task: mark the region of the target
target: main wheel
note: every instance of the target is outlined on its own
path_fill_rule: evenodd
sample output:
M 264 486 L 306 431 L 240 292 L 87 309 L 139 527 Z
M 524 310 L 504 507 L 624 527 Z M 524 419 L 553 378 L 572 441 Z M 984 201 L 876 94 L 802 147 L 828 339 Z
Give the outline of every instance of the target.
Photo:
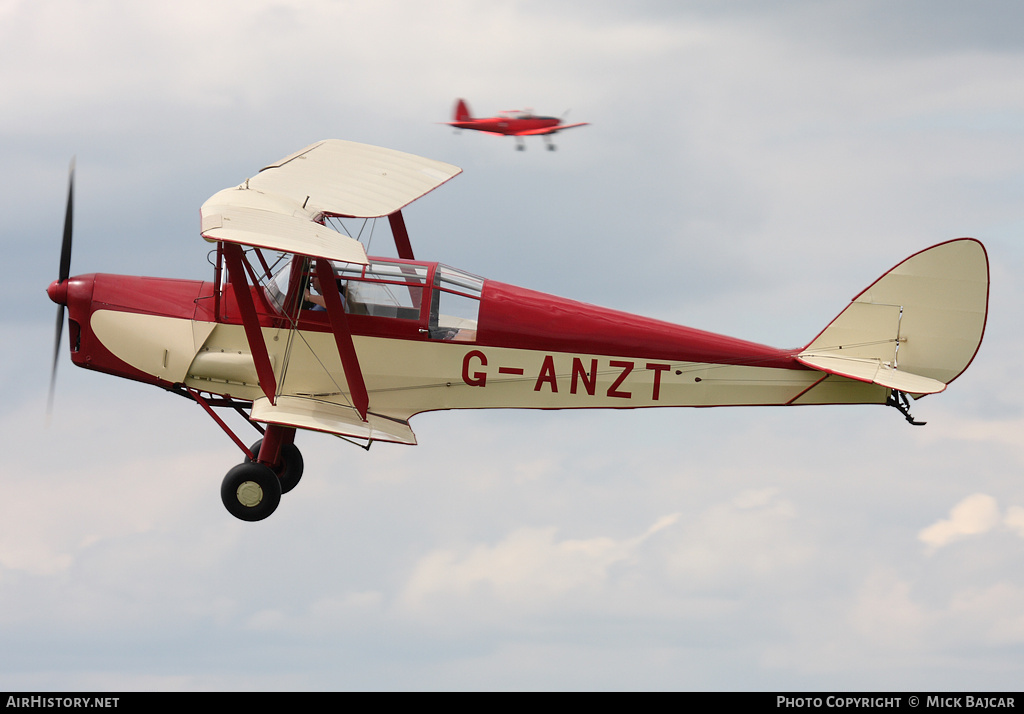
M 302 476 L 304 468 L 304 462 L 300 450 L 292 443 L 282 445 L 280 456 L 281 464 L 276 472 L 280 482 L 282 494 L 287 493 L 296 487 Z M 257 458 L 262 442 L 262 438 L 250 446 L 250 450 Z
M 222 482 L 221 493 L 222 501 L 229 512 L 237 518 L 247 521 L 259 521 L 271 515 L 280 503 L 281 495 L 281 485 L 277 475 L 270 469 L 264 465 L 247 461 L 232 468 L 227 474 Z

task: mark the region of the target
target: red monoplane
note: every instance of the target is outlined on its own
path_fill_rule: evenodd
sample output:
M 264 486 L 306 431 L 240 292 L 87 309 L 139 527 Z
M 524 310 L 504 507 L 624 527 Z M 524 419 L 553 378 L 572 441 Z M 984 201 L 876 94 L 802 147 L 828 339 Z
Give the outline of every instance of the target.
M 500 112 L 498 116 L 483 118 L 473 118 L 465 100 L 460 98 L 456 104 L 452 121 L 446 123 L 458 129 L 466 129 L 500 135 L 517 137 L 517 151 L 526 149 L 521 137 L 530 136 L 544 136 L 548 150 L 555 150 L 555 146 L 549 137 L 561 130 L 587 125 L 586 122 L 570 124 L 563 124 L 561 118 L 535 115 L 531 110 L 515 110 Z

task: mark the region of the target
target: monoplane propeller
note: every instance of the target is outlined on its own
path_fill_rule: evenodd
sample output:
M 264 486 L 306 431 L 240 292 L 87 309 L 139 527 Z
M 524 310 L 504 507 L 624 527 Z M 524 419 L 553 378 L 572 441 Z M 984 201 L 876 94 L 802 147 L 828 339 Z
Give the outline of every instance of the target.
M 69 181 L 68 196 L 64 226 L 58 277 L 55 291 L 51 285 L 50 296 L 58 305 L 54 345 L 54 353 L 48 399 L 47 411 L 48 415 L 52 412 L 56 373 L 59 357 L 66 303 L 66 299 L 59 299 L 60 287 L 70 278 L 70 267 L 72 243 L 75 159 L 73 157 L 69 167 Z

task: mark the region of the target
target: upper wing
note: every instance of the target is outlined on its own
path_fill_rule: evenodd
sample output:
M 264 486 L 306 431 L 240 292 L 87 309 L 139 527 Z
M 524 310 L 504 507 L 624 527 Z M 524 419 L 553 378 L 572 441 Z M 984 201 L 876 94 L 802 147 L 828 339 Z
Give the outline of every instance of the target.
M 339 140 L 326 140 L 314 144 L 268 166 L 236 188 L 224 189 L 213 196 L 201 207 L 201 233 L 208 240 L 242 244 L 349 262 L 366 263 L 365 251 L 357 241 L 320 225 L 321 217 L 333 215 L 362 218 L 380 217 L 392 214 L 461 173 L 461 169 L 452 165 L 389 149 Z
M 565 125 L 564 124 L 551 127 L 516 132 L 514 135 L 519 136 L 526 136 L 537 135 L 552 134 L 565 129 L 588 125 L 589 123 L 584 122 Z
M 314 144 L 262 169 L 260 173 L 247 182 L 248 188 L 284 196 L 304 206 L 304 210 L 334 215 L 369 218 L 386 216 L 400 209 L 461 173 L 461 169 L 449 164 L 390 149 L 340 140 L 326 140 Z
M 324 226 L 313 219 L 317 216 L 308 214 L 298 205 L 275 195 L 248 189 L 244 185 L 234 189 L 226 189 L 214 195 L 201 207 L 201 233 L 208 241 L 218 241 L 361 264 L 368 262 L 363 246 L 358 241 Z

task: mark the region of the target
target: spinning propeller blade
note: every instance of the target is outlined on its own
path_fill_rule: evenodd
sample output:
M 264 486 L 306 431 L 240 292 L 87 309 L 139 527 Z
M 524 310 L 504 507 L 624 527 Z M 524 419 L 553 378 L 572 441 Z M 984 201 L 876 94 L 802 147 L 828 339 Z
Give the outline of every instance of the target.
M 58 283 L 63 283 L 70 277 L 70 267 L 72 244 L 75 161 L 73 157 L 69 167 L 69 181 L 68 196 L 59 267 Z M 48 398 L 47 411 L 48 417 L 52 412 L 55 383 L 64 319 L 65 303 L 59 303 L 56 322 L 53 360 Z
M 70 265 L 72 241 L 74 186 L 75 160 L 73 157 L 69 166 L 69 179 L 68 198 L 65 219 L 58 279 L 62 282 L 68 279 L 70 272 Z

